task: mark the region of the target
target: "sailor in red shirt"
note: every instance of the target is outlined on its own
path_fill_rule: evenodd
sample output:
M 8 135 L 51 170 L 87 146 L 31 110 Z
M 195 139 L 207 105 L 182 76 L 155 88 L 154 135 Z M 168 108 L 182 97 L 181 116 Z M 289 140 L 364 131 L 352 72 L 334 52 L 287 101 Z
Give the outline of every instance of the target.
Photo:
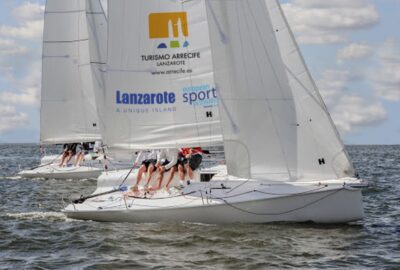
M 187 184 L 190 184 L 190 181 L 193 180 L 193 171 L 197 169 L 200 165 L 202 161 L 202 157 L 203 151 L 200 147 L 197 147 L 193 148 L 182 148 L 180 149 L 181 157 L 179 158 L 178 165 L 178 169 L 181 182 L 181 185 L 185 184 L 184 183 L 184 178 L 185 172 L 187 173 L 189 177 L 189 181 L 187 181 Z

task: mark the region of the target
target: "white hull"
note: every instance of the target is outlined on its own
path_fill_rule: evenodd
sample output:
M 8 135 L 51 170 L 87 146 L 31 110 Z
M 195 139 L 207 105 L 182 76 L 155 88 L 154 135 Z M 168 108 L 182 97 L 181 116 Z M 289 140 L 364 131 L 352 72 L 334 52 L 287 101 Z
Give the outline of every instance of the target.
M 18 173 L 19 176 L 26 178 L 35 178 L 58 179 L 95 179 L 99 177 L 102 173 L 103 169 L 95 167 L 91 167 L 83 166 L 77 167 L 73 166 L 67 167 L 60 167 L 56 164 L 50 164 L 52 165 L 47 165 L 30 170 L 24 170 Z
M 90 199 L 81 204 L 70 204 L 64 209 L 64 213 L 70 218 L 110 222 L 157 222 L 161 221 L 178 222 L 182 221 L 208 223 L 257 223 L 280 222 L 303 222 L 310 221 L 320 223 L 344 223 L 358 220 L 363 218 L 362 196 L 360 188 L 354 188 L 350 186 L 361 182 L 351 178 L 343 180 L 334 180 L 322 185 L 316 182 L 290 183 L 274 183 L 268 184 L 254 180 L 249 181 L 240 179 L 193 183 L 184 189 L 171 195 L 164 191 L 160 191 L 150 198 L 140 198 L 124 197 L 122 191 Z M 111 190 L 103 187 L 98 189 L 95 193 Z M 344 180 L 347 185 L 342 185 Z

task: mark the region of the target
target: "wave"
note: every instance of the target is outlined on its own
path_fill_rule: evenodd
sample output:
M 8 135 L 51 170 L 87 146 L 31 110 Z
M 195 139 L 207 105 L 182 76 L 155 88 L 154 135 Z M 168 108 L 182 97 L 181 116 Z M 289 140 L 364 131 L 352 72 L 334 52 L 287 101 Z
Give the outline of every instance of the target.
M 21 220 L 41 220 L 62 221 L 73 221 L 73 220 L 66 217 L 63 213 L 59 212 L 25 212 L 21 213 L 7 213 L 3 214 L 3 216 L 11 218 L 13 218 Z

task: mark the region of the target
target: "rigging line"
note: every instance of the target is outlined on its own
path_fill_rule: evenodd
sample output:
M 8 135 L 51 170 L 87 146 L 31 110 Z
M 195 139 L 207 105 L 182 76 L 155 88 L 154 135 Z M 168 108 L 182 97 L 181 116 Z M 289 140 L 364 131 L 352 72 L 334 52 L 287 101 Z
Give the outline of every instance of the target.
M 296 193 L 277 193 L 261 191 L 256 189 L 228 196 L 220 197 L 215 197 L 219 199 L 224 199 L 237 197 L 248 194 L 257 192 L 263 194 L 268 195 L 279 196 L 288 197 L 292 197 L 302 195 L 321 190 L 327 187 L 328 186 L 323 186 L 314 189 Z
M 239 211 L 250 214 L 261 216 L 274 216 L 288 214 L 305 208 L 323 200 L 331 196 L 332 196 L 341 191 L 345 189 L 344 188 L 340 188 L 340 189 L 334 191 L 318 199 L 306 204 L 296 208 L 286 211 L 275 213 L 259 213 L 246 210 L 234 205 L 221 198 L 214 198 L 222 201 L 228 206 Z
M 190 191 L 192 192 L 184 193 L 180 193 L 182 194 L 172 196 L 164 197 L 155 198 L 151 197 L 150 198 L 142 197 L 131 195 L 127 195 L 126 197 L 137 199 L 148 200 L 162 200 L 174 198 L 183 197 L 197 193 L 199 191 Z
M 290 179 L 293 179 L 290 168 L 288 163 L 287 154 L 280 138 L 281 138 L 280 133 L 277 127 L 277 123 L 270 103 L 268 99 L 266 99 L 266 101 L 269 113 L 270 111 L 272 121 L 276 135 L 278 139 L 279 145 L 282 152 L 283 157 L 286 169 Z M 279 78 L 273 66 L 272 65 L 271 56 L 270 58 L 269 52 L 264 43 L 261 37 L 262 37 L 261 33 L 259 28 L 255 17 L 252 10 L 251 5 L 248 5 L 248 9 L 253 20 L 255 25 L 255 29 L 257 30 L 258 34 L 258 35 L 261 39 L 262 46 L 267 57 L 268 61 L 271 65 L 271 69 L 274 76 L 282 93 L 284 93 L 283 88 L 283 87 Z M 260 72 L 261 70 L 259 64 L 257 56 L 255 62 L 257 63 L 258 69 L 259 74 L 262 79 L 261 80 L 264 86 L 263 78 L 264 78 Z M 247 22 L 249 20 L 245 20 L 249 33 L 250 33 L 251 30 Z M 255 52 L 256 51 L 252 43 L 251 43 L 253 48 L 253 52 Z M 247 7 L 243 6 L 243 11 L 245 11 Z M 245 17 L 246 17 L 246 13 L 243 13 Z M 277 48 L 278 50 L 278 54 L 279 52 L 279 48 Z
M 186 201 L 188 202 L 173 205 L 165 206 L 146 205 L 144 204 L 136 205 L 137 206 L 153 208 L 153 209 L 156 208 L 156 210 L 163 209 L 176 209 L 178 207 L 182 207 L 190 204 L 197 200 L 200 200 L 200 198 L 195 198 L 197 199 L 193 199 Z M 129 208 L 130 208 L 135 205 L 134 203 L 132 200 L 132 202 L 129 206 Z M 131 210 L 134 211 L 135 211 L 135 209 Z M 152 210 L 150 209 L 145 209 L 148 210 Z
M 242 183 L 238 185 L 226 192 L 226 194 L 230 193 L 234 190 L 235 190 L 240 187 L 246 184 L 251 180 L 249 179 L 248 179 Z
M 41 165 L 39 165 L 35 167 L 30 168 L 27 170 L 32 170 L 46 166 L 51 164 L 59 158 L 63 153 L 59 154 L 58 156 L 48 163 Z
M 73 204 L 80 204 L 84 202 L 88 199 L 98 197 L 104 195 L 110 194 L 112 193 L 119 192 L 131 173 L 135 167 L 133 165 L 127 174 L 124 179 L 120 184 L 117 189 L 115 189 L 99 193 L 91 195 L 84 197 L 82 194 L 81 197 L 72 201 Z

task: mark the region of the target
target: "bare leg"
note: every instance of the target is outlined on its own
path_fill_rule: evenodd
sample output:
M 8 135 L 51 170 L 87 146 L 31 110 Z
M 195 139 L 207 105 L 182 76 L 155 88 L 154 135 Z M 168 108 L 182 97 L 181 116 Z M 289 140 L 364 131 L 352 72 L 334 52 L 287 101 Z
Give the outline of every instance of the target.
M 163 167 L 160 167 L 159 170 L 159 174 L 157 180 L 157 186 L 156 188 L 152 188 L 152 190 L 159 190 L 161 187 L 162 182 L 164 173 L 164 171 Z
M 190 180 L 193 180 L 193 172 L 190 166 L 188 165 L 190 164 L 185 164 L 185 168 L 188 174 Z
M 184 181 L 185 171 L 184 172 L 184 167 L 180 164 L 179 166 L 178 164 L 178 169 L 179 177 L 181 181 Z
M 169 187 L 169 185 L 173 178 L 176 170 L 175 166 L 171 168 L 170 171 L 167 183 L 165 187 L 166 187 L 167 190 Z
M 151 178 L 155 168 L 153 164 L 150 164 L 147 171 L 147 177 L 146 186 L 148 186 L 151 180 Z
M 137 176 L 137 180 L 135 186 L 133 187 L 133 191 L 138 191 L 138 185 L 140 184 L 142 177 L 143 173 L 147 170 L 146 169 L 145 165 L 141 165 L 141 167 L 139 169 Z
M 67 165 L 70 161 L 72 159 L 73 155 L 71 151 L 69 151 L 68 154 L 68 156 L 66 160 L 65 165 Z
M 83 161 L 84 157 L 84 153 L 80 152 L 76 157 L 75 167 L 76 166 L 80 166 L 82 161 Z
M 62 167 L 66 158 L 68 154 L 69 153 L 65 152 L 62 154 L 62 158 L 60 163 L 59 166 Z

